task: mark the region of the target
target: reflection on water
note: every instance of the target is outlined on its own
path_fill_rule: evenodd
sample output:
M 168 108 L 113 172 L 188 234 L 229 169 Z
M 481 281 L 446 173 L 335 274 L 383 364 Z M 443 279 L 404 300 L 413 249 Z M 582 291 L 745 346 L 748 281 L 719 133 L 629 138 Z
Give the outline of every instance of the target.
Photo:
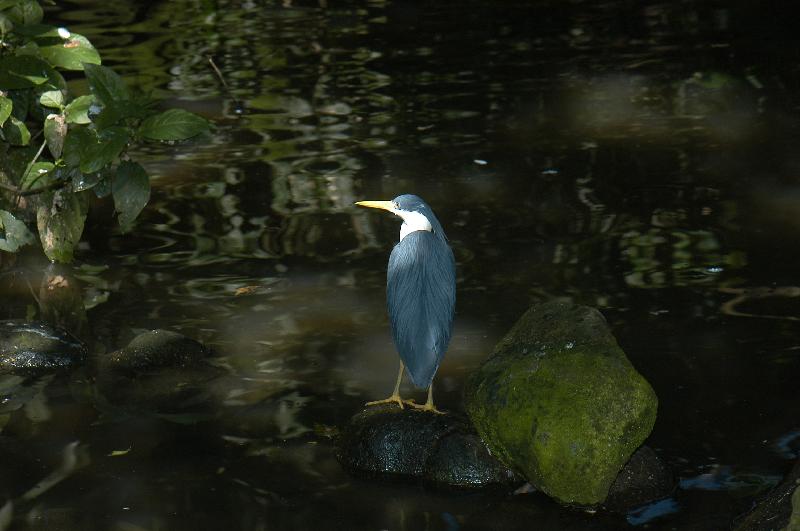
M 702 3 L 620 3 L 438 2 L 432 5 L 383 2 L 135 2 L 71 0 L 48 14 L 89 37 L 130 84 L 213 119 L 218 128 L 205 140 L 179 145 L 147 145 L 136 156 L 154 177 L 152 199 L 133 233 L 123 236 L 109 230 L 112 205 L 97 204 L 75 268 L 53 268 L 28 255 L 0 273 L 1 318 L 46 319 L 74 331 L 101 357 L 147 328 L 167 328 L 198 338 L 215 348 L 214 372 L 166 371 L 144 378 L 134 390 L 114 389 L 88 369 L 66 377 L 0 380 L 0 455 L 15 457 L 0 477 L 0 507 L 8 498 L 30 528 L 87 529 L 475 529 L 568 528 L 612 529 L 648 523 L 723 528 L 786 470 L 797 429 L 792 413 L 800 371 L 796 322 L 797 246 L 800 226 L 792 216 L 797 167 L 795 117 L 798 68 L 774 42 L 756 38 L 762 21 L 750 7 L 712 7 Z M 593 517 L 560 509 L 539 495 L 451 493 L 351 479 L 336 464 L 331 436 L 366 400 L 384 396 L 393 383 L 397 363 L 384 312 L 385 265 L 398 223 L 351 206 L 358 199 L 389 199 L 402 192 L 418 193 L 434 206 L 452 241 L 458 264 L 458 306 L 453 343 L 437 377 L 437 398 L 445 409 L 459 410 L 462 381 L 531 302 L 558 296 L 601 307 L 635 365 L 653 384 L 660 398 L 659 418 L 651 442 L 685 479 L 674 497 L 622 517 Z M 19 498 L 60 463 L 61 453 L 77 440 L 90 456 L 85 466 L 31 501 Z M 231 91 L 226 93 L 208 63 L 210 56 L 220 68 Z

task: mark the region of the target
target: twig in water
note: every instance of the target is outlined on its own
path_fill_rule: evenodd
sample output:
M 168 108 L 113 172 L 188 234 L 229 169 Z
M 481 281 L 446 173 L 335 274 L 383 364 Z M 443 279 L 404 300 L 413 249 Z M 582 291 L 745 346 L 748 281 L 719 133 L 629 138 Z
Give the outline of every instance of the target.
M 236 114 L 243 114 L 243 105 L 233 94 L 222 73 L 215 63 L 211 56 L 207 56 L 207 60 L 219 79 L 229 96 L 233 101 L 234 105 L 233 109 Z
M 217 75 L 219 79 L 227 91 L 230 92 L 230 89 L 221 72 L 215 63 L 212 57 L 206 56 L 211 66 Z

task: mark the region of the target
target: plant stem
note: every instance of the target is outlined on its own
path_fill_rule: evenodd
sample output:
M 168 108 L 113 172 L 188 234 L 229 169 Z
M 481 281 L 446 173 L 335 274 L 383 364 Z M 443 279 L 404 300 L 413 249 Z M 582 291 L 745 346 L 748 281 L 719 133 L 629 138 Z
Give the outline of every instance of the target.
M 8 191 L 14 194 L 18 197 L 22 197 L 34 195 L 47 191 L 60 188 L 66 185 L 66 182 L 57 181 L 41 187 L 33 189 L 22 190 L 15 186 L 0 182 L 0 189 Z
M 36 188 L 31 188 L 23 190 L 16 186 L 10 185 L 0 181 L 0 189 L 8 191 L 15 195 L 14 201 L 11 203 L 16 204 L 19 198 L 34 195 L 51 190 L 57 189 L 63 187 L 66 183 L 58 181 L 47 185 Z M 39 149 L 34 157 L 28 164 L 21 177 L 24 178 L 41 155 L 46 144 L 44 140 Z M 36 183 L 41 177 L 51 172 L 49 170 L 36 176 L 31 185 Z
M 41 154 L 46 144 L 46 140 L 42 142 L 42 143 L 39 149 L 36 154 L 27 166 L 21 177 L 23 180 Z M 33 184 L 41 177 L 37 176 L 31 184 Z

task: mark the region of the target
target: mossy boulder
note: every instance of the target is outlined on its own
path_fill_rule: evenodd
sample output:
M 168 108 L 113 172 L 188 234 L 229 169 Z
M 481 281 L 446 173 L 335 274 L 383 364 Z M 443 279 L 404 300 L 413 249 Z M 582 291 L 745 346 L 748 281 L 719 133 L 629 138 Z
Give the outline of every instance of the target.
M 633 367 L 611 333 L 604 318 L 596 309 L 553 300 L 530 308 L 498 344 L 491 355 L 468 381 L 465 391 L 466 410 L 483 440 L 495 456 L 523 475 L 537 488 L 563 503 L 578 505 L 593 505 L 603 502 L 620 470 L 653 429 L 657 410 L 657 397 L 649 384 Z

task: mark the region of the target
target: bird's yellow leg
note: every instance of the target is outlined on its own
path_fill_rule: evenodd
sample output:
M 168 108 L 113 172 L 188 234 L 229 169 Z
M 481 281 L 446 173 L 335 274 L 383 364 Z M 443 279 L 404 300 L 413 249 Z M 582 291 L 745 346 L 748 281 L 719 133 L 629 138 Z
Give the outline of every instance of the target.
M 404 407 L 404 402 L 413 406 L 415 405 L 413 399 L 407 400 L 403 400 L 400 396 L 399 391 L 403 374 L 405 367 L 404 363 L 401 360 L 400 367 L 396 383 L 392 395 L 386 399 L 368 402 L 365 404 L 368 406 L 392 403 L 397 403 L 402 410 Z
M 413 407 L 424 411 L 428 411 L 437 414 L 444 414 L 444 412 L 439 410 L 435 408 L 433 400 L 432 389 L 432 383 L 428 390 L 428 395 L 426 403 L 424 405 L 410 404 Z

